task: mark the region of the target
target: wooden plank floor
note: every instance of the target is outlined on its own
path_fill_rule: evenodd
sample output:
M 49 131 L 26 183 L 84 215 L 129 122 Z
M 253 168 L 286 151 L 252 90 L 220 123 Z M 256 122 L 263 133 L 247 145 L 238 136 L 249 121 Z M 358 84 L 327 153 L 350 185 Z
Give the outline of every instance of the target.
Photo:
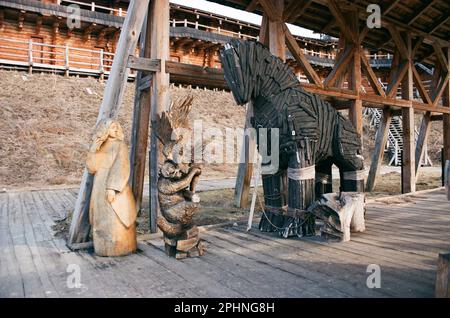
M 204 230 L 201 236 L 207 241 L 208 251 L 204 257 L 179 261 L 166 257 L 162 249 L 162 240 L 154 239 L 139 243 L 140 253 L 120 258 L 100 258 L 88 252 L 72 252 L 67 249 L 63 240 L 54 237 L 52 227 L 54 221 L 65 217 L 72 208 L 76 197 L 76 190 L 50 190 L 46 191 L 11 192 L 0 194 L 0 297 L 433 297 L 437 253 L 450 250 L 450 204 L 441 190 L 411 197 L 412 202 L 398 204 L 370 203 L 367 207 L 367 233 L 352 234 L 352 241 L 347 243 L 330 243 L 319 238 L 297 239 L 282 239 L 277 236 L 253 230 L 247 234 L 242 226 Z M 369 264 L 378 264 L 381 270 L 381 289 L 370 289 L 365 285 L 368 275 L 366 271 Z M 69 288 L 67 284 L 71 264 L 79 265 L 81 276 L 81 288 Z

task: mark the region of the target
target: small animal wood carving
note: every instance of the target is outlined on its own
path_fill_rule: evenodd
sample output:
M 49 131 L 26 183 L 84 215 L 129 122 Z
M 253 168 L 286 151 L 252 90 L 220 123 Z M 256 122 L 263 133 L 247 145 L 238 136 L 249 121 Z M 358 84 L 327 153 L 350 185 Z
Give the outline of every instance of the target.
M 271 54 L 268 48 L 259 42 L 232 39 L 221 52 L 221 60 L 226 80 L 237 103 L 241 105 L 252 102 L 254 115 L 251 121 L 254 129 L 264 128 L 267 133 L 272 129 L 279 131 L 279 147 L 278 151 L 280 164 L 277 172 L 263 175 L 263 188 L 267 213 L 261 219 L 259 227 L 261 231 L 277 232 L 284 237 L 314 235 L 315 231 L 314 215 L 307 213 L 307 208 L 322 194 L 332 192 L 332 165 L 334 164 L 340 169 L 341 181 L 341 191 L 350 192 L 360 192 L 364 189 L 363 161 L 360 138 L 351 122 L 342 115 L 328 103 L 317 96 L 304 91 L 292 70 L 279 58 Z M 268 144 L 267 151 L 272 152 Z
M 188 97 L 179 103 L 172 104 L 170 111 L 163 113 L 158 122 L 157 133 L 158 139 L 162 142 L 165 161 L 160 169 L 158 183 L 158 196 L 162 215 L 158 217 L 157 224 L 164 236 L 166 255 L 179 259 L 204 255 L 205 245 L 199 238 L 198 228 L 193 224 L 192 219 L 199 210 L 200 197 L 195 192 L 201 171 L 201 167 L 192 163 L 189 159 L 186 164 L 180 156 L 180 150 L 190 135 L 188 127 L 188 117 L 192 103 L 192 97 Z
M 93 230 L 93 240 L 95 253 L 100 256 L 121 256 L 136 252 L 136 212 L 135 201 L 129 184 L 130 166 L 128 150 L 123 140 L 124 136 L 123 131 L 119 123 L 115 120 L 107 119 L 98 124 L 87 158 L 86 166 L 89 172 L 95 176 L 90 201 L 89 220 Z

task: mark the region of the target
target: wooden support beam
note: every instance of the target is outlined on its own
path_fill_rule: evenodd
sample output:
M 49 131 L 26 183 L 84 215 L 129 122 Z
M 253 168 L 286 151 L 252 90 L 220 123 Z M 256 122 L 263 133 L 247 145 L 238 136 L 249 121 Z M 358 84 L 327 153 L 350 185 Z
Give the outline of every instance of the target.
M 234 193 L 234 202 L 235 206 L 242 208 L 246 208 L 248 206 L 248 202 L 250 191 L 251 180 L 253 175 L 254 165 L 253 161 L 255 157 L 254 152 L 256 149 L 256 136 L 248 135 L 244 135 L 244 139 L 242 145 L 242 152 L 241 154 L 243 161 L 239 164 Z M 245 131 L 248 128 L 252 127 L 250 120 L 253 115 L 253 108 L 251 103 L 247 103 L 246 119 L 244 125 Z
M 411 55 L 414 56 L 416 56 L 417 51 L 423 44 L 424 38 L 423 36 L 419 36 L 415 41 L 413 46 Z
M 344 14 L 343 14 L 335 0 L 327 0 L 328 4 L 328 8 L 336 20 L 336 22 L 340 29 L 341 34 L 346 38 L 346 40 L 352 43 L 356 42 L 357 40 L 354 36 L 347 19 L 346 19 Z
M 326 34 L 330 33 L 331 29 L 336 25 L 336 19 L 333 17 L 320 31 L 321 33 Z
M 262 20 L 259 37 L 259 41 L 265 45 L 268 46 L 269 42 L 269 19 L 267 15 L 268 14 L 264 14 L 262 18 Z
M 250 189 L 250 184 L 253 173 L 253 152 L 256 147 L 256 136 L 249 136 L 243 140 L 243 144 L 245 157 L 245 162 L 239 164 L 239 166 L 236 181 L 234 197 L 236 206 L 243 208 L 247 206 Z M 284 61 L 285 59 L 285 36 L 284 23 L 272 14 L 268 10 L 268 0 L 261 0 L 260 2 L 264 11 L 263 22 L 260 31 L 260 40 L 262 39 L 269 46 L 271 53 L 279 57 Z M 282 13 L 284 9 L 284 0 L 276 0 L 271 1 L 272 9 Z M 254 112 L 251 101 L 247 106 L 247 110 L 245 128 L 246 129 L 251 127 L 250 118 Z
M 113 63 L 106 87 L 102 103 L 98 114 L 97 123 L 104 119 L 116 117 L 121 104 L 123 95 L 127 81 L 129 72 L 127 65 L 129 55 L 134 53 L 147 10 L 149 0 L 131 0 L 122 29 Z M 89 237 L 90 227 L 88 219 L 89 213 L 89 204 L 92 187 L 93 177 L 85 169 L 76 201 L 69 232 L 68 244 L 82 243 L 87 241 Z
M 430 35 L 436 31 L 450 19 L 450 9 L 447 9 L 446 11 L 442 13 L 441 18 L 439 18 L 435 24 L 427 31 L 425 32 L 429 35 Z
M 246 6 L 245 11 L 252 12 L 254 11 L 259 4 L 259 0 L 251 0 L 251 2 Z
M 387 88 L 386 95 L 388 98 L 392 98 L 396 96 L 398 88 L 408 71 L 408 61 L 404 60 L 400 62 L 399 66 L 393 69 L 392 76 Z
M 141 57 L 137 57 L 133 55 L 130 55 L 128 59 L 128 66 L 129 68 L 141 71 L 148 72 L 160 72 L 161 70 L 161 61 L 159 60 Z
M 343 77 L 347 70 L 350 63 L 354 57 L 354 46 L 350 44 L 345 47 L 343 51 L 336 59 L 333 68 L 324 81 L 324 85 L 328 87 L 333 87 L 338 78 Z
M 140 40 L 140 54 L 141 58 L 138 64 L 132 62 L 138 60 L 133 55 L 129 56 L 128 63 L 128 67 L 137 69 L 135 95 L 133 115 L 133 119 L 130 155 L 130 163 L 131 171 L 130 176 L 131 184 L 136 203 L 137 212 L 141 215 L 142 209 L 142 202 L 144 187 L 145 169 L 148 147 L 150 117 L 151 105 L 150 89 L 143 89 L 143 84 L 148 81 L 148 88 L 150 88 L 152 81 L 152 76 L 147 79 L 144 75 L 144 71 L 149 71 L 156 72 L 160 71 L 160 60 L 150 60 L 151 52 L 151 21 L 148 17 L 150 15 L 148 10 L 142 30 Z M 142 67 L 142 64 L 149 64 L 156 67 L 152 70 L 147 66 Z M 150 63 L 142 63 L 148 60 Z
M 434 54 L 436 55 L 437 61 L 441 69 L 446 71 L 447 72 L 449 71 L 449 67 L 447 59 L 443 51 L 444 48 L 439 45 L 440 44 L 434 43 L 433 42 Z
M 371 85 L 375 92 L 379 95 L 385 97 L 386 95 L 375 73 L 372 68 L 368 59 L 363 50 L 363 49 L 360 48 L 360 55 L 362 63 L 363 69 L 364 70 Z
M 362 29 L 359 34 L 359 43 L 362 43 L 365 38 L 371 29 L 366 26 L 368 25 L 365 25 Z
M 417 19 L 431 7 L 435 4 L 437 0 L 428 0 L 418 9 L 413 13 L 411 17 L 406 24 L 409 25 L 413 24 Z
M 284 21 L 289 22 L 291 22 L 299 18 L 305 11 L 312 2 L 312 0 L 295 0 L 290 2 L 284 11 L 283 15 L 284 19 Z
M 435 298 L 450 298 L 449 275 L 450 253 L 440 253 L 438 258 L 435 287 Z
M 150 58 L 161 60 L 161 71 L 154 74 L 151 90 L 151 129 L 150 152 L 149 168 L 150 178 L 150 231 L 155 234 L 157 230 L 156 220 L 159 213 L 159 206 L 157 185 L 158 179 L 158 140 L 156 134 L 156 128 L 158 115 L 169 109 L 170 103 L 170 77 L 166 70 L 166 61 L 169 60 L 170 50 L 169 46 L 170 40 L 169 22 L 170 18 L 170 9 L 169 0 L 152 0 L 150 6 L 148 19 L 151 21 L 151 49 Z
M 372 160 L 366 185 L 366 192 L 371 192 L 374 190 L 377 180 L 379 169 L 382 163 L 384 154 L 384 150 L 386 146 L 388 135 L 390 125 L 392 117 L 391 109 L 388 107 L 383 108 L 383 114 L 382 119 L 378 128 L 376 136 L 375 148 L 373 154 Z
M 449 83 L 449 80 L 450 72 L 447 72 L 446 76 L 445 77 L 441 82 L 438 88 L 437 88 L 435 97 L 433 102 L 433 106 L 437 106 L 441 98 Z
M 415 173 L 416 169 L 415 164 L 415 135 L 414 108 L 404 108 L 402 111 L 403 137 L 403 150 L 402 161 L 403 167 L 402 172 L 402 188 L 404 193 L 416 192 L 416 178 Z M 406 100 L 413 100 L 413 73 L 412 69 L 413 65 L 413 57 L 411 56 L 412 48 L 411 36 L 408 33 L 406 39 L 407 59 L 407 72 L 402 83 L 402 98 Z
M 389 31 L 398 51 L 403 59 L 408 59 L 410 54 L 400 33 L 397 28 L 393 25 L 389 27 Z
M 170 79 L 177 83 L 189 85 L 193 85 L 213 87 L 223 89 L 227 89 L 228 87 L 224 79 L 223 70 L 214 68 L 197 66 L 197 65 L 179 63 L 170 61 L 166 61 L 165 71 L 170 74 Z
M 282 22 L 282 18 L 283 8 L 281 11 L 279 5 L 279 0 L 260 0 L 259 2 L 263 9 L 265 14 L 267 14 L 270 20 L 274 22 Z
M 443 115 L 443 147 L 444 151 L 443 158 L 445 161 L 450 160 L 450 113 L 448 113 Z M 446 84 L 445 89 L 442 96 L 443 108 L 448 109 L 450 109 L 450 81 L 447 81 L 447 86 Z M 450 48 L 447 48 L 447 62 L 448 68 L 450 68 Z
M 361 139 L 361 143 L 363 146 L 363 129 L 362 116 L 363 118 L 362 109 L 362 101 L 359 97 L 360 93 L 362 80 L 361 67 L 361 49 L 360 51 L 361 45 L 359 41 L 359 15 L 358 10 L 354 10 L 349 12 L 349 24 L 352 31 L 352 37 L 355 42 L 355 50 L 353 50 L 353 63 L 350 64 L 349 71 L 349 77 L 348 84 L 350 89 L 354 90 L 357 94 L 358 98 L 355 100 L 350 102 L 349 114 L 349 118 L 352 122 Z
M 434 103 L 433 102 L 424 86 L 419 73 L 418 72 L 414 64 L 412 67 L 414 82 L 417 89 L 424 103 L 426 103 L 431 105 Z
M 286 57 L 286 49 L 284 24 L 280 17 L 276 16 L 277 20 L 271 17 L 271 13 L 266 11 L 268 8 L 263 5 L 264 11 L 269 18 L 269 48 L 272 54 L 276 55 L 284 61 Z M 284 0 L 272 0 L 270 3 L 273 5 L 273 10 L 279 13 L 282 13 L 284 8 Z M 269 2 L 268 0 L 262 0 L 261 4 L 264 3 Z
M 393 0 L 395 1 L 391 1 L 389 5 L 387 7 L 383 9 L 381 13 L 382 15 L 386 15 L 396 7 L 397 5 L 401 0 Z
M 415 167 L 416 179 L 419 171 L 420 165 L 422 161 L 425 151 L 428 138 L 431 126 L 431 112 L 426 112 L 423 116 L 420 129 L 418 138 L 416 143 L 415 158 Z
M 284 24 L 284 31 L 286 39 L 286 43 L 289 50 L 299 64 L 305 74 L 310 82 L 316 84 L 314 85 L 322 86 L 321 80 L 319 76 L 309 62 L 295 39 L 289 30 L 286 24 Z

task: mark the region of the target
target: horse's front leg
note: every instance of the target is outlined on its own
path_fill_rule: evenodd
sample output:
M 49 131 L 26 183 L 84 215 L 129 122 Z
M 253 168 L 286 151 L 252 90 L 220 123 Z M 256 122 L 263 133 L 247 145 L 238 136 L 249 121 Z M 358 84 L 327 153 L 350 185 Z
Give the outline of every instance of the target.
M 315 199 L 315 168 L 310 145 L 305 142 L 301 142 L 296 153 L 290 156 L 289 160 L 287 173 L 288 177 L 288 214 L 290 217 L 286 219 L 282 235 L 286 237 L 294 235 L 301 236 L 315 235 L 315 222 L 314 217 L 304 212 Z
M 283 226 L 284 220 L 283 216 L 274 212 L 269 211 L 271 208 L 276 209 L 281 209 L 285 202 L 284 198 L 283 187 L 283 171 L 278 171 L 277 173 L 268 175 L 262 175 L 262 179 L 264 198 L 264 202 L 266 209 L 265 213 L 262 217 L 259 225 L 259 229 L 264 232 L 276 232 Z

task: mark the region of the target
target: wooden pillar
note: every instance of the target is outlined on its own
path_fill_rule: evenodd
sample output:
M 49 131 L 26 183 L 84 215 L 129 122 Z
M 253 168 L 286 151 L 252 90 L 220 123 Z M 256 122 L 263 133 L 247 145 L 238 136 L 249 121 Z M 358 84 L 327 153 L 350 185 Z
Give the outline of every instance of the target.
M 269 48 L 272 54 L 276 55 L 284 61 L 286 56 L 286 49 L 284 31 L 283 26 L 284 24 L 282 20 L 274 20 L 269 18 L 269 37 L 268 35 Z M 284 0 L 272 0 L 273 5 L 277 11 L 277 12 L 282 13 L 284 9 Z
M 159 209 L 157 184 L 158 178 L 158 142 L 156 134 L 157 116 L 163 112 L 169 110 L 170 100 L 170 80 L 169 75 L 166 71 L 166 62 L 169 58 L 170 52 L 169 50 L 170 36 L 169 28 L 170 12 L 169 0 L 152 0 L 149 12 L 149 16 L 151 27 L 150 38 L 151 36 L 151 49 L 150 58 L 161 60 L 161 71 L 155 73 L 151 87 L 151 130 L 150 153 L 149 169 L 150 177 L 150 230 L 153 234 L 157 231 L 156 220 Z
M 415 142 L 414 129 L 415 125 L 414 120 L 414 108 L 402 108 L 403 136 L 403 155 L 402 159 L 403 167 L 402 181 L 404 193 L 415 192 L 416 177 L 415 176 Z M 402 82 L 402 98 L 406 100 L 413 100 L 413 73 L 412 68 L 413 66 L 411 37 L 410 34 L 406 34 L 406 48 L 408 53 L 407 70 Z
M 142 201 L 145 173 L 146 156 L 148 144 L 150 112 L 150 89 L 141 90 L 140 88 L 142 81 L 145 77 L 145 73 L 141 71 L 138 71 L 136 78 L 135 100 L 133 118 L 132 138 L 130 155 L 131 173 L 130 178 L 131 184 L 136 201 L 136 208 L 139 214 L 142 207 Z M 150 58 L 151 40 L 151 19 L 146 18 L 142 31 L 140 41 L 140 57 Z M 150 16 L 150 9 L 147 16 Z
M 244 135 L 244 139 L 242 145 L 242 151 L 241 156 L 244 156 L 244 162 L 239 163 L 235 187 L 234 198 L 234 205 L 240 208 L 246 208 L 248 204 L 248 200 L 250 191 L 251 180 L 253 173 L 254 164 L 252 162 L 253 158 L 252 158 L 250 149 L 255 149 L 256 145 L 256 139 L 251 134 L 246 136 Z M 261 25 L 259 39 L 262 44 L 269 45 L 269 20 L 266 14 L 264 14 Z M 247 103 L 246 117 L 244 127 L 245 130 L 252 127 L 249 119 L 253 116 L 253 107 L 251 102 Z
M 358 97 L 358 98 L 350 102 L 349 117 L 355 127 L 361 138 L 361 145 L 362 143 L 363 132 L 362 117 L 362 101 L 359 97 L 360 93 L 362 77 L 361 72 L 361 60 L 360 51 L 361 44 L 359 38 L 359 22 L 358 11 L 354 10 L 349 12 L 350 16 L 351 29 L 353 32 L 353 36 L 354 44 L 355 48 L 353 58 L 353 62 L 350 66 L 349 81 L 349 88 L 355 91 Z
M 443 158 L 445 160 L 450 160 L 450 114 L 444 114 L 443 117 L 443 147 L 444 151 Z M 450 81 L 448 81 L 445 88 L 442 99 L 443 105 L 445 107 L 450 107 Z M 450 47 L 448 48 L 447 49 L 447 68 L 450 73 Z
M 416 144 L 415 157 L 415 166 L 416 180 L 417 178 L 418 172 L 425 153 L 426 145 L 431 127 L 431 112 L 426 112 L 423 117 L 421 123 L 418 139 Z
M 104 119 L 116 117 L 121 104 L 123 95 L 127 81 L 129 70 L 127 67 L 128 57 L 134 53 L 142 26 L 144 21 L 148 6 L 150 0 L 131 1 L 121 32 L 117 50 L 105 90 L 103 100 L 98 114 L 97 123 Z M 77 243 L 85 242 L 89 239 L 90 227 L 88 220 L 90 195 L 92 188 L 93 178 L 85 169 L 76 201 L 69 232 L 68 245 L 72 246 Z
M 449 269 L 450 253 L 440 253 L 438 258 L 435 287 L 435 298 L 450 298 L 449 279 Z
M 366 190 L 367 192 L 371 192 L 375 187 L 377 180 L 377 173 L 383 160 L 384 152 L 388 136 L 392 115 L 391 108 L 387 107 L 383 109 L 383 116 L 377 133 L 375 147 L 367 181 Z
M 285 47 L 284 22 L 280 19 L 274 19 L 274 16 L 281 15 L 284 8 L 284 0 L 276 0 L 270 1 L 264 0 L 263 7 L 265 11 L 261 25 L 259 38 L 261 42 L 269 46 L 272 54 L 276 55 L 285 61 L 285 55 L 286 51 Z M 245 157 L 245 162 L 239 164 L 235 187 L 234 200 L 237 207 L 243 208 L 247 207 L 250 190 L 251 179 L 253 172 L 253 149 L 255 149 L 256 143 L 255 138 L 249 135 L 248 137 L 244 139 L 243 146 Z M 253 113 L 253 109 L 251 103 L 249 103 L 247 109 L 245 129 L 251 127 L 250 122 L 250 118 Z M 265 12 L 270 3 L 277 12 Z

